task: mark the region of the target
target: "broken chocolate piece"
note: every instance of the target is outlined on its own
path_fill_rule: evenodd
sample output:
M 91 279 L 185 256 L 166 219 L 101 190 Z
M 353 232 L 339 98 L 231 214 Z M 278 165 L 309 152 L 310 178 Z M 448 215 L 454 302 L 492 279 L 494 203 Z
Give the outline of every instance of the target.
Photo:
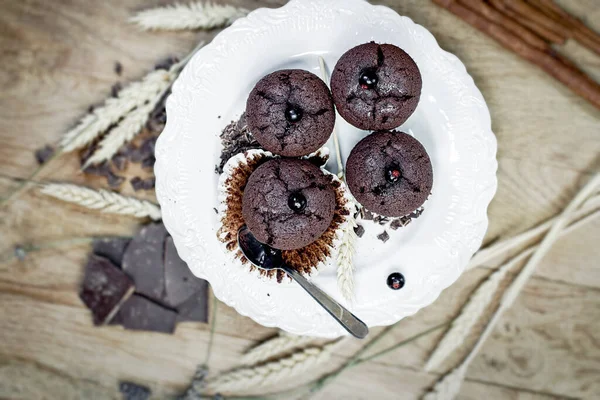
M 93 245 L 93 253 L 98 256 L 103 257 L 109 260 L 118 267 L 121 267 L 122 262 L 125 251 L 131 240 L 130 238 L 124 238 L 116 237 L 114 238 L 107 238 L 94 240 Z
M 115 174 L 111 171 L 109 171 L 106 176 L 106 177 L 109 187 L 115 189 L 121 186 L 121 184 L 125 181 L 125 177 L 119 176 Z
M 364 227 L 361 225 L 357 225 L 354 229 L 355 234 L 360 238 L 364 235 L 365 231 Z
M 363 208 L 361 210 L 361 215 L 364 220 L 373 220 L 374 218 L 374 214 L 367 210 Z
M 172 333 L 175 329 L 177 314 L 176 312 L 160 305 L 138 294 L 134 294 L 124 303 L 119 311 L 119 317 L 122 324 L 126 329 L 151 331 L 167 333 Z
M 251 134 L 246 124 L 246 116 L 244 112 L 238 121 L 233 121 L 224 128 L 220 136 L 223 148 L 221 153 L 219 165 L 215 169 L 216 174 L 222 174 L 224 166 L 229 159 L 237 154 L 242 153 L 251 149 L 257 149 L 261 147 Z
M 147 387 L 130 382 L 123 381 L 119 383 L 119 390 L 123 395 L 123 400 L 145 400 L 149 399 L 151 394 L 151 390 Z
M 406 219 L 405 217 L 400 217 L 402 218 L 394 219 L 390 225 L 390 227 L 392 230 L 396 230 L 409 224 L 410 222 L 410 218 Z
M 35 151 L 35 156 L 37 161 L 40 165 L 44 164 L 53 156 L 55 152 L 54 148 L 48 145 L 45 146 Z
M 120 82 L 116 82 L 111 88 L 111 96 L 114 97 L 118 97 L 118 94 L 122 88 L 122 86 Z
M 121 63 L 117 61 L 114 66 L 114 72 L 118 75 L 120 76 L 121 75 L 123 71 L 123 67 Z
M 122 171 L 126 169 L 127 163 L 127 158 L 125 155 L 121 154 L 115 154 L 117 155 L 113 156 L 111 161 L 112 163 L 118 171 Z
M 166 298 L 168 304 L 174 307 L 178 306 L 196 292 L 201 291 L 206 295 L 208 285 L 207 281 L 196 277 L 191 271 L 185 262 L 179 256 L 175 247 L 172 237 L 168 237 L 165 241 L 165 276 Z
M 80 291 L 79 296 L 85 305 L 92 311 L 94 324 L 97 325 L 103 325 L 110 321 L 119 309 L 122 304 L 131 296 L 134 290 L 133 283 L 130 278 L 112 263 L 108 259 L 94 255 L 91 255 L 86 266 L 85 276 Z
M 145 169 L 153 169 L 154 165 L 156 160 L 154 156 L 150 156 L 142 161 L 142 168 Z
M 205 288 L 193 294 L 179 306 L 177 308 L 178 315 L 177 318 L 177 322 L 183 322 L 187 321 L 208 323 L 208 282 L 202 280 L 205 284 Z
M 384 232 L 378 235 L 377 236 L 378 239 L 385 243 L 390 237 L 386 230 Z
M 136 285 L 136 291 L 158 301 L 162 301 L 165 292 L 163 256 L 164 254 L 164 242 L 168 233 L 162 223 L 155 223 L 144 226 L 141 230 L 132 240 L 126 250 L 123 259 L 122 267 L 125 272 L 132 277 Z

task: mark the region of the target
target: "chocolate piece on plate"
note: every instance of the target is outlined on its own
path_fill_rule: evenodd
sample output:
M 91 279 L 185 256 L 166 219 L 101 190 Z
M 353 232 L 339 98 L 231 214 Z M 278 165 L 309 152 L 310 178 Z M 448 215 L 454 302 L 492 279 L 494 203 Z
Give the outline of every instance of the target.
M 131 276 L 135 283 L 137 292 L 161 302 L 164 297 L 164 267 L 163 263 L 164 249 L 164 241 L 167 235 L 167 231 L 162 223 L 155 223 L 144 226 L 138 234 L 132 240 L 127 248 L 123 258 L 122 268 L 127 274 Z
M 207 287 L 207 282 L 195 276 L 188 267 L 186 263 L 179 257 L 173 241 L 172 237 L 168 237 L 165 241 L 165 250 L 164 265 L 166 295 L 166 299 L 169 305 L 176 307 L 181 304 L 193 294 L 199 291 L 203 291 L 206 295 Z
M 204 284 L 202 289 L 192 295 L 179 306 L 177 308 L 178 313 L 177 322 L 181 322 L 190 321 L 208 323 L 208 281 L 201 280 Z
M 119 308 L 132 294 L 134 290 L 134 285 L 129 277 L 107 259 L 95 255 L 91 255 L 86 266 L 85 274 L 80 291 L 79 296 L 85 305 L 92 311 L 94 324 L 101 325 L 106 324 L 115 315 Z
M 388 241 L 390 237 L 386 230 L 384 232 L 378 235 L 377 236 L 378 239 L 385 243 L 386 242 Z
M 354 229 L 355 234 L 360 238 L 364 235 L 365 231 L 364 227 L 361 225 L 357 225 Z
M 147 387 L 135 383 L 123 381 L 119 383 L 119 390 L 123 395 L 123 400 L 145 400 L 149 399 L 151 394 L 151 390 Z
M 39 165 L 45 164 L 47 160 L 53 156 L 55 152 L 54 148 L 48 145 L 45 146 L 35 151 L 35 156 L 37 161 Z
M 177 313 L 150 300 L 140 295 L 134 294 L 124 303 L 119 311 L 119 318 L 122 324 L 126 329 L 151 331 L 167 333 L 172 333 L 175 329 Z
M 130 238 L 124 238 L 117 237 L 113 238 L 96 239 L 93 243 L 93 252 L 95 255 L 103 257 L 109 260 L 118 267 L 121 267 L 122 262 L 125 251 L 127 247 L 131 240 Z

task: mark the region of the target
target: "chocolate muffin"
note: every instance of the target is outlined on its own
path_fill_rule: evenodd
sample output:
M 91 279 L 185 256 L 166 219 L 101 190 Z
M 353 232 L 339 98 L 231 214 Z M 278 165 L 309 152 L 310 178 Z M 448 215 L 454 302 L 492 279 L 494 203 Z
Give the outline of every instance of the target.
M 411 57 L 401 49 L 391 44 L 379 44 L 371 42 L 354 47 L 347 52 L 338 60 L 331 77 L 331 88 L 335 105 L 341 116 L 352 125 L 364 130 L 386 130 L 398 127 L 410 117 L 418 105 L 421 92 L 422 82 L 421 75 L 417 66 Z
M 327 141 L 333 130 L 335 119 L 334 107 L 331 95 L 325 83 L 315 75 L 303 70 L 280 70 L 263 77 L 252 90 L 247 100 L 246 111 L 248 129 L 263 148 L 276 154 L 288 157 L 296 157 L 306 155 L 317 150 Z
M 418 140 L 405 133 L 392 131 L 380 131 L 372 134 L 361 140 L 353 149 L 348 158 L 346 166 L 346 176 L 348 187 L 358 202 L 370 211 L 388 217 L 398 217 L 406 215 L 414 211 L 423 204 L 430 194 L 433 182 L 433 173 L 431 161 L 425 149 Z
M 247 226 L 258 240 L 277 249 L 292 250 L 304 247 L 316 240 L 326 231 L 332 220 L 336 206 L 335 192 L 331 184 L 331 178 L 309 161 L 294 159 L 273 159 L 259 166 L 249 178 L 242 198 L 242 214 Z

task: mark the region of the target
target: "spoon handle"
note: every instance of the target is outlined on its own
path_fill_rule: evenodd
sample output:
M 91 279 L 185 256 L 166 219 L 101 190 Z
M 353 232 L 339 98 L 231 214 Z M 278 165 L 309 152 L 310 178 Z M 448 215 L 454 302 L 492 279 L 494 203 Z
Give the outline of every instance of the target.
M 304 289 L 350 333 L 354 336 L 361 339 L 367 336 L 369 331 L 367 325 L 349 311 L 316 286 L 310 282 L 302 275 L 295 270 L 284 264 L 280 268 L 282 269 Z

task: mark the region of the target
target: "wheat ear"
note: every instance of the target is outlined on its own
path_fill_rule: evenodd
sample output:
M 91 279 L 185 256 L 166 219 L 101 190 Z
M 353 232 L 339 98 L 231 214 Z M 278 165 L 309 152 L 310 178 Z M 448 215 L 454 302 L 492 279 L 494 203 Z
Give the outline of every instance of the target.
M 538 236 L 548 231 L 558 218 L 557 215 L 549 220 L 517 235 L 479 250 L 471 259 L 467 267 L 469 269 L 483 265 L 493 259 L 520 246 Z M 569 223 L 576 221 L 600 207 L 600 194 L 597 193 L 589 197 L 580 208 L 569 217 Z
M 241 361 L 241 365 L 251 366 L 259 363 L 274 357 L 304 346 L 315 341 L 314 337 L 286 334 L 280 334 L 280 335 L 264 342 L 248 350 L 243 356 Z
M 246 15 L 249 10 L 228 5 L 223 5 L 208 3 L 196 2 L 185 5 L 183 4 L 178 4 L 141 11 L 129 19 L 130 22 L 135 24 L 145 30 L 177 30 L 200 29 L 212 29 L 229 25 L 237 19 Z
M 600 174 L 596 174 L 580 191 L 556 219 L 539 245 L 520 272 L 504 293 L 496 310 L 472 349 L 459 366 L 441 379 L 431 392 L 425 395 L 424 399 L 431 400 L 453 399 L 458 393 L 468 367 L 486 340 L 494 329 L 501 316 L 513 303 L 535 270 L 537 265 L 559 237 L 561 232 L 568 224 L 573 212 L 579 208 L 600 185 Z
M 209 390 L 217 392 L 233 392 L 247 389 L 272 385 L 292 379 L 312 370 L 316 367 L 325 363 L 329 360 L 332 353 L 335 348 L 343 339 L 339 339 L 322 347 L 310 347 L 294 353 L 290 356 L 260 365 L 252 367 L 246 367 L 223 374 L 208 382 L 206 388 Z
M 539 247 L 539 245 L 535 245 L 526 249 L 501 266 L 480 285 L 470 297 L 468 301 L 461 310 L 459 315 L 452 323 L 451 327 L 438 344 L 425 365 L 425 370 L 430 371 L 440 366 L 442 362 L 455 351 L 463 345 L 466 338 L 491 304 L 501 283 L 511 269 L 533 254 Z M 600 210 L 596 210 L 573 222 L 565 229 L 560 232 L 560 236 L 564 236 L 575 230 L 592 219 L 600 215 Z M 573 217 L 568 220 L 574 221 Z M 579 214 L 579 212 L 573 214 Z
M 148 201 L 124 196 L 117 193 L 104 190 L 97 191 L 89 188 L 70 184 L 47 184 L 42 186 L 41 192 L 49 196 L 68 202 L 76 204 L 91 209 L 101 210 L 101 212 L 134 216 L 139 218 L 148 217 L 154 220 L 161 220 L 161 209 L 155 204 Z
M 355 251 L 354 245 L 357 238 L 356 234 L 354 230 L 357 224 L 353 216 L 350 216 L 343 232 L 341 242 L 336 260 L 337 264 L 337 282 L 338 288 L 344 297 L 348 302 L 352 302 L 354 297 L 354 271 L 353 258 Z

